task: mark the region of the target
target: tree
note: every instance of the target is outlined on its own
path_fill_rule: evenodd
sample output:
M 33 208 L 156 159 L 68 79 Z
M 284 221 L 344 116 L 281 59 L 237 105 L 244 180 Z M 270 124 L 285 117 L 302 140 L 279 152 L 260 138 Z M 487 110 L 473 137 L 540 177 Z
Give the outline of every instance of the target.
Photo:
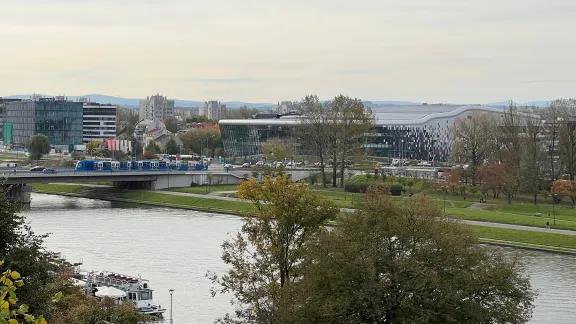
M 482 181 L 485 188 L 493 190 L 495 200 L 500 192 L 504 193 L 509 203 L 511 203 L 513 197 L 519 188 L 514 174 L 507 165 L 499 163 L 495 163 L 490 165 L 485 165 L 480 168 L 477 173 L 478 178 Z
M 178 133 L 178 120 L 174 117 L 168 117 L 163 120 L 164 125 L 165 125 L 167 130 L 172 133 Z
M 228 114 L 227 118 L 230 119 L 247 119 L 261 112 L 259 110 L 255 108 L 250 108 L 246 106 L 242 106 L 237 109 L 232 109 L 228 110 Z
M 86 150 L 89 155 L 93 155 L 93 152 L 100 149 L 103 142 L 102 140 L 97 140 L 87 143 L 86 148 Z
M 565 168 L 565 172 L 569 175 L 570 180 L 576 180 L 576 99 L 557 99 L 552 104 L 559 112 L 559 120 L 555 121 L 558 123 L 558 149 L 561 160 Z
M 353 99 L 343 95 L 339 95 L 334 98 L 331 103 L 335 118 L 334 122 L 335 126 L 337 155 L 339 154 L 337 166 L 335 162 L 334 167 L 339 167 L 340 186 L 343 187 L 345 174 L 346 162 L 350 155 L 354 154 L 361 148 L 362 142 L 361 143 L 362 136 L 372 131 L 374 124 L 374 120 L 371 109 L 364 106 L 364 102 L 357 98 Z
M 543 149 L 541 141 L 543 128 L 542 127 L 541 118 L 535 118 L 527 117 L 525 120 L 525 125 L 521 142 L 522 149 L 520 153 L 520 163 L 518 173 L 518 180 L 520 188 L 522 191 L 531 193 L 533 197 L 533 203 L 537 205 L 537 198 L 539 191 L 540 179 L 542 175 L 541 166 L 545 160 L 545 153 Z M 529 108 L 524 111 L 527 113 L 537 113 L 536 108 Z
M 294 141 L 288 140 L 268 140 L 262 144 L 262 151 L 263 153 L 269 161 L 284 161 L 288 159 L 292 159 L 294 157 L 296 149 Z
M 145 152 L 148 153 L 157 154 L 161 153 L 162 150 L 161 149 L 152 139 L 151 141 L 149 141 L 145 149 Z
M 58 303 L 59 307 L 50 321 L 51 324 L 65 324 L 70 323 L 81 324 L 104 323 L 142 324 L 151 322 L 152 318 L 142 314 L 131 304 L 127 303 L 116 305 L 112 299 L 108 298 L 99 301 L 95 298 L 85 295 L 77 288 L 74 293 L 66 294 Z
M 166 147 L 166 152 L 169 154 L 178 154 L 180 150 L 179 146 L 178 145 L 174 139 L 171 139 L 167 142 Z
M 476 185 L 476 172 L 480 165 L 491 156 L 494 151 L 494 138 L 496 121 L 495 117 L 488 113 L 474 112 L 467 116 L 457 118 L 455 122 L 450 129 L 450 135 L 453 141 L 451 155 L 451 159 L 454 163 L 469 164 L 468 168 L 472 181 L 472 185 Z
M 84 155 L 81 152 L 75 151 L 71 153 L 71 156 L 72 160 L 83 160 L 85 159 Z
M 275 180 L 267 176 L 261 184 L 253 178 L 240 184 L 237 196 L 253 202 L 255 211 L 245 215 L 241 231 L 234 239 L 224 242 L 222 260 L 232 268 L 220 278 L 212 274 L 213 283 L 218 286 L 213 288 L 213 293 L 232 293 L 237 308 L 236 317 L 240 322 L 246 321 L 252 323 L 275 323 L 275 312 L 284 291 L 301 277 L 301 263 L 303 259 L 306 241 L 323 228 L 327 221 L 335 218 L 339 212 L 332 202 L 310 191 L 305 184 L 292 182 L 286 174 L 281 174 Z M 235 322 L 228 314 L 222 321 L 227 322 Z
M 180 136 L 180 140 L 181 139 L 185 148 L 202 155 L 201 149 L 208 148 L 214 149 L 217 148 L 222 148 L 222 141 L 218 125 L 214 125 L 209 127 L 199 128 L 193 129 Z
M 43 316 L 35 317 L 27 312 L 29 308 L 26 304 L 21 304 L 18 308 L 14 307 L 18 302 L 17 292 L 18 288 L 24 286 L 24 282 L 20 275 L 17 271 L 12 271 L 8 269 L 2 272 L 1 270 L 4 263 L 4 261 L 0 259 L 0 324 L 17 324 L 22 322 L 18 319 L 24 319 L 26 323 L 43 324 L 47 324 L 47 323 Z
M 301 125 L 300 129 L 301 133 L 302 145 L 311 153 L 319 158 L 323 186 L 326 187 L 327 183 L 327 179 L 325 170 L 330 154 L 330 146 L 333 129 L 330 127 L 331 113 L 332 112 L 329 105 L 320 102 L 317 96 L 313 95 L 308 95 L 301 101 L 299 112 L 304 116 L 300 119 Z
M 553 101 L 541 111 L 542 116 L 544 120 L 542 132 L 548 140 L 545 147 L 547 157 L 545 167 L 545 171 L 546 177 L 554 181 L 558 179 L 562 171 L 561 159 L 556 158 L 559 145 L 559 126 L 561 121 L 560 112 L 557 101 Z
M 289 292 L 284 294 L 277 310 L 277 323 L 525 323 L 530 319 L 535 295 L 530 286 L 528 278 L 523 277 L 516 261 L 508 261 L 501 252 L 480 247 L 470 228 L 456 220 L 445 218 L 439 208 L 432 202 L 424 197 L 417 197 L 400 203 L 392 201 L 387 186 L 381 185 L 368 191 L 364 205 L 360 210 L 339 219 L 338 225 L 330 230 L 321 231 L 315 240 L 308 245 L 308 258 L 303 266 L 302 279 L 290 287 Z
M 61 269 L 61 265 L 54 262 L 54 255 L 43 248 L 43 242 L 47 235 L 36 235 L 24 217 L 20 214 L 21 206 L 13 203 L 7 199 L 4 191 L 0 186 L 0 255 L 4 260 L 5 267 L 26 276 L 26 285 L 19 288 L 18 296 L 20 301 L 25 302 L 29 307 L 29 313 L 33 315 L 43 314 L 48 318 L 52 298 L 60 290 L 53 283 Z
M 570 198 L 571 199 L 573 204 L 576 203 L 576 181 L 570 180 L 557 180 L 552 183 L 551 192 L 552 194 L 556 196 L 563 197 L 565 196 Z
M 36 134 L 29 139 L 26 143 L 25 147 L 29 151 L 31 160 L 40 160 L 44 154 L 50 154 L 50 145 L 49 140 L 47 136 L 43 134 Z

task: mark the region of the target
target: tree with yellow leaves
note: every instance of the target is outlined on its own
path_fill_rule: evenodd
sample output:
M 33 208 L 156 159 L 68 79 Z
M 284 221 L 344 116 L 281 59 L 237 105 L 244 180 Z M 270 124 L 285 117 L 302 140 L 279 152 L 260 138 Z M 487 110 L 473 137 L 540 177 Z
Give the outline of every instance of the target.
M 236 316 L 240 323 L 247 320 L 251 323 L 274 323 L 275 311 L 283 293 L 301 277 L 301 263 L 305 256 L 306 243 L 319 232 L 324 230 L 327 221 L 335 219 L 339 211 L 331 201 L 314 193 L 303 183 L 292 182 L 284 173 L 275 178 L 267 177 L 261 184 L 253 178 L 239 185 L 238 196 L 253 203 L 256 211 L 245 215 L 241 231 L 232 239 L 224 242 L 222 260 L 232 268 L 223 276 L 209 275 L 217 287 L 213 288 L 212 293 L 232 293 L 237 307 Z M 228 315 L 221 322 L 231 323 L 236 321 Z
M 26 304 L 22 304 L 17 308 L 12 308 L 17 304 L 18 300 L 16 290 L 25 285 L 20 275 L 17 271 L 12 271 L 8 269 L 1 274 L 0 279 L 0 324 L 17 324 L 23 322 L 37 324 L 47 324 L 46 320 L 41 316 L 37 317 L 28 314 L 28 307 Z M 0 267 L 4 264 L 4 260 L 0 260 Z

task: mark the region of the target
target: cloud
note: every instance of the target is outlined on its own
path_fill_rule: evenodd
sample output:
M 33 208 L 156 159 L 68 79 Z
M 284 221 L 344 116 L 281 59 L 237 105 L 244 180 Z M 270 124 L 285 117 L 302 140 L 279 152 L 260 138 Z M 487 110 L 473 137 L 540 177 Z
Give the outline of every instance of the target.
M 381 72 L 381 70 L 377 68 L 359 68 L 353 69 L 355 68 L 351 69 L 342 69 L 337 71 L 338 74 L 351 76 L 356 75 L 366 75 L 375 74 Z
M 257 83 L 261 81 L 250 77 L 242 77 L 220 78 L 193 77 L 153 77 L 149 78 L 157 81 L 170 82 L 180 82 L 202 84 L 242 84 Z
M 521 83 L 576 83 L 576 80 L 529 80 L 527 81 L 521 81 Z

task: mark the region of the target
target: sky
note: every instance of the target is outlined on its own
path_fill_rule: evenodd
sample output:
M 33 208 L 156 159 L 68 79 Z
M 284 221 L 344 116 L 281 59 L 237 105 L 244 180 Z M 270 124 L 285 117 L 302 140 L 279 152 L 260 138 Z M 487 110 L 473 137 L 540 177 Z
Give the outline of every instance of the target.
M 572 40 L 576 27 L 576 3 L 572 0 L 356 0 L 214 0 L 0 0 L 0 96 L 35 93 L 57 95 L 101 94 L 134 98 L 160 93 L 174 99 L 267 102 L 298 100 L 308 94 L 315 94 L 324 99 L 343 94 L 368 100 L 402 100 L 435 103 L 484 103 L 511 99 L 520 102 L 576 96 L 576 42 Z

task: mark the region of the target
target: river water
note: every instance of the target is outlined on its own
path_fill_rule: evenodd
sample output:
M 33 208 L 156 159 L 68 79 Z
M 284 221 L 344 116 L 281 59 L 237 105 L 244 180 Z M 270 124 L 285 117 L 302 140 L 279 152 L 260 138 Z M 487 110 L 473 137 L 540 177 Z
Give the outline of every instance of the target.
M 131 275 L 139 275 L 148 280 L 155 291 L 155 301 L 167 308 L 166 318 L 169 317 L 170 302 L 169 289 L 174 289 L 173 300 L 173 323 L 211 323 L 217 318 L 233 310 L 226 295 L 212 298 L 210 292 L 211 282 L 206 276 L 207 271 L 222 273 L 227 269 L 220 259 L 222 242 L 240 229 L 241 221 L 239 217 L 165 208 L 138 208 L 97 200 L 33 194 L 31 208 L 24 213 L 36 233 L 52 233 L 46 241 L 47 248 L 59 252 L 71 262 L 84 261 L 83 270 L 105 270 Z M 511 249 L 504 250 L 512 256 L 518 255 L 531 279 L 532 285 L 539 293 L 531 323 L 576 323 L 576 257 L 550 253 Z

